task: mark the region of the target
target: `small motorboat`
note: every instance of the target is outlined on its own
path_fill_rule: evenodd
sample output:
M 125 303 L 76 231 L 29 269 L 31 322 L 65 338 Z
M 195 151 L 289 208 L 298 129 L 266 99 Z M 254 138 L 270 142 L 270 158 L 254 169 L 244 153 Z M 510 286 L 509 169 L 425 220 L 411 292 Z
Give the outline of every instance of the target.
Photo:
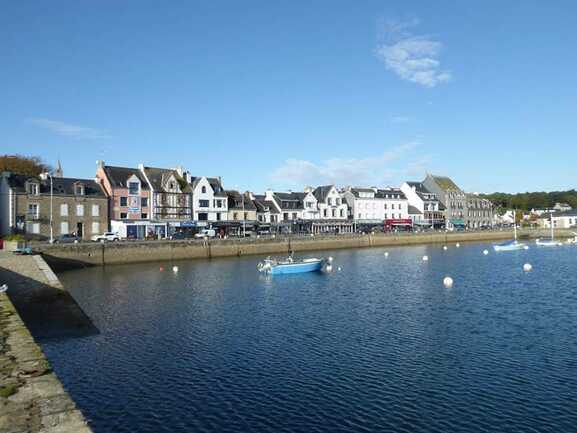
M 268 258 L 256 265 L 259 272 L 272 275 L 287 274 L 314 272 L 318 272 L 328 268 L 332 262 L 332 258 L 311 258 L 300 260 L 294 260 L 290 255 L 286 260 L 280 261 Z

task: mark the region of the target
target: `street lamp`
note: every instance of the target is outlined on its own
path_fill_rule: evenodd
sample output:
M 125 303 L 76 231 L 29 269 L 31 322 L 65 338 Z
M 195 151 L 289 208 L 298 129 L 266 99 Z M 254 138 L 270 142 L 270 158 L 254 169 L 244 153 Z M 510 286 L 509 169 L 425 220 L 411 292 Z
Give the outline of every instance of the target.
M 52 175 L 48 172 L 44 172 L 42 176 L 46 178 L 46 177 L 50 178 L 50 224 L 49 222 L 50 228 L 50 241 L 51 245 L 54 241 L 53 232 L 53 179 Z

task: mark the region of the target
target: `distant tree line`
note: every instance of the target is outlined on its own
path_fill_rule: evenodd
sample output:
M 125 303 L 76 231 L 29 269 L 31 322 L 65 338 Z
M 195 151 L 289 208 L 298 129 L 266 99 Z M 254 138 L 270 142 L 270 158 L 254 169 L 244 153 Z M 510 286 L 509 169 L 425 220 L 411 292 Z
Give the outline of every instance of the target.
M 8 171 L 12 173 L 33 176 L 38 176 L 40 173 L 52 171 L 52 167 L 43 162 L 41 158 L 34 156 L 10 155 L 0 155 L 0 173 L 3 172 Z
M 529 192 L 513 194 L 501 193 L 495 193 L 482 195 L 487 199 L 491 200 L 497 209 L 516 209 L 524 211 L 528 211 L 532 209 L 538 209 L 551 208 L 557 203 L 567 203 L 573 208 L 577 208 L 577 191 L 573 189 L 566 191 L 542 192 Z

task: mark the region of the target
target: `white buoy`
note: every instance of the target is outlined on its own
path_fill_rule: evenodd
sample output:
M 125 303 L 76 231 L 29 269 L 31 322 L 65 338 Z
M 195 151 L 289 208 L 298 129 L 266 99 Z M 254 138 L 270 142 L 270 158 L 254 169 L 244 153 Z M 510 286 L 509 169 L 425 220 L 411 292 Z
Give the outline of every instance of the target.
M 390 256 L 389 255 L 389 252 L 385 252 L 384 255 L 386 257 Z
M 422 260 L 426 262 L 427 261 L 429 260 L 429 257 L 426 255 L 422 257 Z
M 328 263 L 332 263 L 333 261 L 333 257 L 331 256 L 330 255 L 327 259 Z
M 524 246 L 524 250 L 529 250 L 529 246 Z
M 173 267 L 172 269 L 174 273 L 177 273 L 179 269 L 178 266 L 173 266 Z
M 443 250 L 446 251 L 448 250 L 448 247 L 447 246 L 443 246 Z
M 525 265 L 524 263 L 523 269 L 525 272 L 529 272 L 532 271 L 533 268 L 531 264 L 527 263 Z
M 326 273 L 327 272 L 331 272 L 332 271 L 332 267 L 331 265 L 327 265 L 325 268 Z
M 489 253 L 489 251 L 485 249 L 483 252 L 484 255 L 488 255 Z
M 343 269 L 340 267 L 338 267 L 337 270 L 340 271 Z
M 452 278 L 447 276 L 447 277 L 444 278 L 443 283 L 446 288 L 450 288 L 452 287 L 454 282 Z
M 456 246 L 456 248 L 460 248 L 460 243 L 457 243 Z

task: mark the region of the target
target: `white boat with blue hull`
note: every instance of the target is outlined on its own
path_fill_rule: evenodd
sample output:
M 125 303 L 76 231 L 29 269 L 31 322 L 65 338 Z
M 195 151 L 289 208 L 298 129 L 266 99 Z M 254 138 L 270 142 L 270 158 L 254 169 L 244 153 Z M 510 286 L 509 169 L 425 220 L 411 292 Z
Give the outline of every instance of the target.
M 509 251 L 526 250 L 530 248 L 524 243 L 518 241 L 517 236 L 517 231 L 516 220 L 514 223 L 514 239 L 501 244 L 495 245 L 493 247 L 496 252 Z M 514 214 L 516 216 L 516 210 Z
M 324 259 L 312 258 L 300 260 L 295 260 L 289 256 L 286 260 L 280 261 L 268 258 L 258 264 L 257 268 L 260 272 L 272 275 L 291 274 L 313 272 L 319 272 L 329 268 L 333 258 Z

